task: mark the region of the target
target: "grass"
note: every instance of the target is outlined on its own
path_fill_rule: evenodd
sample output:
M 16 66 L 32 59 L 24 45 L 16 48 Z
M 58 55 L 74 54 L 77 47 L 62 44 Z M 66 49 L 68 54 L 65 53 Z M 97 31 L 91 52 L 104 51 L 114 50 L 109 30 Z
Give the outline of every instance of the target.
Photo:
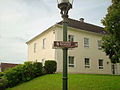
M 120 76 L 104 75 L 100 75 L 84 74 L 69 74 L 68 77 L 68 90 L 120 90 Z M 7 89 L 8 90 L 62 90 L 62 74 L 51 74 L 47 75 L 41 76 L 32 80 L 28 82 L 26 82 L 15 87 Z

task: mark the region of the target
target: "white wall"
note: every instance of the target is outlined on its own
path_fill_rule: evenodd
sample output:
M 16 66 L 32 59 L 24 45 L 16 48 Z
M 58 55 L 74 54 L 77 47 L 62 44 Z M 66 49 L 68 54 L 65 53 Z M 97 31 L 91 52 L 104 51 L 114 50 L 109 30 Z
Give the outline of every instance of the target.
M 78 48 L 73 49 L 68 51 L 68 56 L 74 56 L 75 58 L 75 67 L 70 67 L 68 68 L 68 72 L 73 73 L 88 73 L 103 74 L 112 74 L 111 69 L 111 64 L 109 59 L 102 50 L 98 50 L 98 40 L 101 40 L 102 39 L 102 35 L 90 32 L 89 32 L 82 30 L 72 28 L 68 27 L 68 36 L 69 34 L 74 35 L 74 41 L 77 42 L 78 42 Z M 56 58 L 59 64 L 58 65 L 58 70 L 56 71 L 61 72 L 62 72 L 62 66 L 63 68 L 62 63 L 63 63 L 62 54 L 62 50 L 57 49 L 56 51 L 57 55 L 57 58 Z M 59 25 L 57 29 L 57 38 L 55 38 L 59 41 L 62 41 L 62 27 Z M 90 68 L 86 69 L 85 67 L 84 60 L 85 57 L 89 57 L 90 59 L 90 64 L 91 64 Z M 90 43 L 90 47 L 88 48 L 84 48 L 84 37 L 90 38 L 89 39 Z M 104 69 L 99 69 L 98 64 L 98 59 L 102 59 L 104 60 L 103 64 L 104 62 Z M 109 62 L 108 64 L 106 63 Z

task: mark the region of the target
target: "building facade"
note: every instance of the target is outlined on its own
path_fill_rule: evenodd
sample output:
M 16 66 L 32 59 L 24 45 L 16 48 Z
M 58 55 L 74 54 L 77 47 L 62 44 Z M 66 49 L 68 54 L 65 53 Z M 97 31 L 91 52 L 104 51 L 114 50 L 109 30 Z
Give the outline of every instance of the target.
M 112 66 L 112 64 L 109 59 L 103 51 L 101 47 L 102 39 L 103 35 L 106 35 L 107 33 L 102 27 L 96 26 L 91 24 L 85 23 L 83 19 L 82 19 L 79 21 L 71 19 L 68 19 L 68 41 L 78 42 L 78 46 L 77 48 L 69 49 L 68 52 L 68 72 L 71 73 L 83 73 L 102 74 L 113 74 L 113 68 L 115 72 L 115 74 L 120 74 L 120 66 L 118 63 L 114 69 Z M 62 21 L 54 25 L 42 33 L 27 42 L 28 48 L 28 61 L 38 61 L 43 63 L 43 66 L 46 59 L 47 60 L 55 60 L 57 63 L 57 72 L 62 72 L 63 66 L 63 59 L 62 49 L 53 49 L 53 42 L 56 41 L 61 41 L 63 40 L 62 27 Z

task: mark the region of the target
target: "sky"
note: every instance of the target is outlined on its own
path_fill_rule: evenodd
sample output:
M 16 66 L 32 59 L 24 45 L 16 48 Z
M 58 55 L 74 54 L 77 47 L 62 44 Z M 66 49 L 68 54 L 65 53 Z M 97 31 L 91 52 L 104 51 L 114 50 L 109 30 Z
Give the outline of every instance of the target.
M 0 0 L 0 62 L 13 63 L 18 63 L 16 64 L 25 63 L 23 62 L 27 61 L 28 49 L 26 42 L 42 32 L 51 26 L 62 20 L 60 13 L 60 11 L 57 6 L 57 0 Z M 103 26 L 101 23 L 101 19 L 103 19 L 107 13 L 107 9 L 111 4 L 111 0 L 74 0 L 73 4 L 73 8 L 69 11 L 69 18 L 75 19 L 78 20 L 81 18 L 84 18 L 85 22 L 89 23 L 103 27 Z

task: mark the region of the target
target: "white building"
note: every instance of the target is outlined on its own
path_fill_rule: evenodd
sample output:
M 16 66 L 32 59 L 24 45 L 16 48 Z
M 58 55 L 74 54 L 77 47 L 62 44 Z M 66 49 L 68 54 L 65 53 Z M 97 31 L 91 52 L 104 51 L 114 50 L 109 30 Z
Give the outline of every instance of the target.
M 87 23 L 84 22 L 84 19 L 79 20 L 81 21 L 70 19 L 68 19 L 68 41 L 71 41 L 78 42 L 78 47 L 79 48 L 69 49 L 68 54 L 68 72 L 71 73 L 84 73 L 103 74 L 112 74 L 113 72 L 112 65 L 108 57 L 102 50 L 100 44 L 101 46 L 102 40 L 102 36 L 108 33 L 101 27 Z M 46 59 L 47 60 L 55 60 L 57 63 L 57 72 L 62 72 L 63 61 L 62 57 L 63 59 L 62 49 L 53 49 L 52 46 L 54 41 L 61 41 L 63 40 L 62 29 L 62 21 L 52 26 L 46 30 L 42 33 L 27 42 L 28 48 L 28 61 L 38 61 L 44 63 Z M 115 66 L 115 74 L 120 74 L 120 66 L 118 63 L 116 68 Z

